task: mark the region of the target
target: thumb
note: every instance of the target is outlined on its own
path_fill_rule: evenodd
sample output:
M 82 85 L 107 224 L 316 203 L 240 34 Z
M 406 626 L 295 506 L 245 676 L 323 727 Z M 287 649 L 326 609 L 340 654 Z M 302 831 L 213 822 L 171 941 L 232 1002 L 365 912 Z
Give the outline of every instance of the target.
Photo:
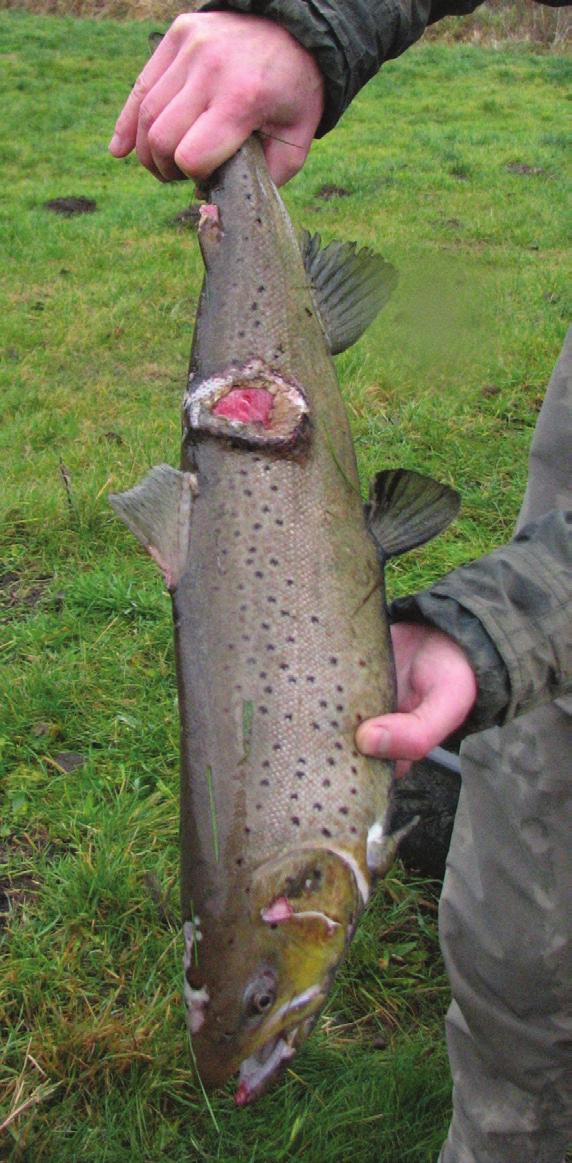
M 356 743 L 362 753 L 374 757 L 414 761 L 422 758 L 456 729 L 464 720 L 471 706 L 450 697 L 443 698 L 443 691 L 432 690 L 414 710 L 408 713 L 396 713 L 365 721 L 359 725 L 356 735 Z

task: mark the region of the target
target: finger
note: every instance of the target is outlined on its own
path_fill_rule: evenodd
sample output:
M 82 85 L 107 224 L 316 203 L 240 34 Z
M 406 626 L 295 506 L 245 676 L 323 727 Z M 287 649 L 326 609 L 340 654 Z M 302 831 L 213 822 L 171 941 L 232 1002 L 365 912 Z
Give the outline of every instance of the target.
M 356 739 L 358 747 L 364 754 L 378 757 L 412 761 L 423 758 L 431 749 L 439 744 L 463 722 L 472 706 L 472 700 L 469 695 L 461 691 L 451 692 L 436 688 L 428 693 L 416 709 L 409 713 L 398 713 L 364 721 L 357 730 Z
M 279 187 L 285 184 L 298 173 L 304 163 L 310 148 L 312 140 L 312 136 L 305 140 L 306 136 L 300 141 L 296 140 L 300 135 L 293 129 L 284 129 L 269 127 L 260 131 L 266 160 L 270 174 L 275 184 Z
M 190 75 L 183 64 L 176 61 L 172 68 L 150 92 L 140 106 L 136 139 L 137 156 L 143 165 L 169 180 L 182 176 L 174 161 L 174 154 L 179 143 L 191 126 L 205 110 L 204 85 L 196 83 L 194 75 Z
M 224 162 L 233 156 L 257 126 L 251 118 L 239 115 L 234 109 L 229 111 L 228 104 L 220 102 L 212 105 L 197 119 L 179 143 L 174 155 L 174 160 L 177 167 L 190 177 L 198 181 L 204 181 Z
M 178 52 L 178 46 L 175 39 L 167 34 L 137 79 L 116 123 L 113 137 L 109 146 L 110 152 L 117 157 L 126 156 L 135 146 L 140 107 L 146 96 L 172 64 Z

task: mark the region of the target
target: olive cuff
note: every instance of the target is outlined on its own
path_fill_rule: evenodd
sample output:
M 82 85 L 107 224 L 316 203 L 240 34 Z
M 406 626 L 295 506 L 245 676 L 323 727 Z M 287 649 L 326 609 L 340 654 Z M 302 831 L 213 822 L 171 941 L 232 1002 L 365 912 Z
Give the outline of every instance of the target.
M 503 723 L 537 706 L 566 694 L 572 687 L 572 635 L 569 628 L 572 603 L 572 513 L 555 510 L 524 527 L 510 543 L 487 556 L 453 572 L 425 593 L 396 601 L 391 608 L 392 619 L 429 622 L 451 636 L 465 652 L 476 674 L 479 689 L 475 709 L 465 727 L 473 730 Z
M 398 56 L 421 36 L 428 22 L 431 0 L 313 0 L 205 0 L 200 11 L 227 9 L 249 13 L 275 21 L 289 31 L 299 43 L 314 54 L 324 78 L 325 88 L 325 111 L 316 135 L 320 137 L 333 128 L 355 95 L 378 70 L 385 60 Z

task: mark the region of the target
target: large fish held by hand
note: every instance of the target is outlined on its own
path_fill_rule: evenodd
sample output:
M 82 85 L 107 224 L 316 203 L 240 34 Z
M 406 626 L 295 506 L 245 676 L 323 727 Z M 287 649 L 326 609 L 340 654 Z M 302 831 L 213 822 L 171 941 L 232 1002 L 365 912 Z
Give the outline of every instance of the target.
M 181 727 L 182 770 L 181 791 L 182 909 L 185 944 L 184 994 L 196 1062 L 204 1086 L 219 1086 L 239 1070 L 238 1104 L 253 1100 L 289 1061 L 314 1024 L 370 894 L 372 879 L 390 864 L 396 839 L 383 833 L 392 765 L 359 755 L 353 738 L 359 720 L 394 709 L 394 675 L 383 593 L 383 561 L 426 540 L 448 524 L 457 510 L 456 493 L 416 474 L 390 470 L 377 476 L 363 509 L 352 442 L 331 356 L 356 340 L 386 300 L 395 281 L 394 269 L 369 251 L 335 243 L 321 249 L 318 237 L 299 240 L 267 171 L 259 140 L 253 138 L 213 177 L 198 233 L 206 271 L 197 319 L 183 413 L 182 471 L 159 465 L 132 491 L 111 497 L 113 507 L 159 564 L 173 600 Z

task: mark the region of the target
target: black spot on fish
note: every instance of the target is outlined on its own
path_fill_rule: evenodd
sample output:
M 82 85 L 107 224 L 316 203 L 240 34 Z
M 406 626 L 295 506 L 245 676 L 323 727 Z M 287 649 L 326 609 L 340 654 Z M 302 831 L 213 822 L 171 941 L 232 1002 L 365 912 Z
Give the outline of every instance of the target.
M 296 792 L 291 792 L 289 798 L 293 800 L 298 800 L 299 798 L 298 793 Z
M 264 778 L 259 781 L 260 782 L 260 786 L 267 787 L 269 786 L 270 782 L 267 778 Z
M 338 658 L 335 656 L 330 656 L 329 661 L 330 664 L 334 666 L 338 664 Z
M 322 807 L 321 803 L 317 802 L 313 804 L 313 809 L 316 811 L 322 811 Z
M 327 776 L 322 782 L 322 786 L 326 788 L 330 787 L 331 785 L 331 781 Z
M 345 806 L 340 806 L 338 810 L 339 812 L 340 813 L 344 815 L 348 815 L 349 810 L 347 806 L 343 805 Z
M 297 778 L 301 780 L 301 779 L 305 778 L 305 772 L 304 772 L 300 770 L 296 770 L 295 774 Z
M 336 763 L 335 759 L 332 757 L 328 757 L 327 762 L 328 765 L 333 767 Z
M 273 745 L 273 750 L 275 751 L 279 751 L 283 748 L 282 747 L 281 743 L 277 742 L 276 741 Z
M 295 816 L 292 816 L 291 819 L 292 824 L 299 827 L 300 821 L 299 817 Z
M 331 831 L 327 828 L 323 828 L 321 829 L 322 835 L 323 835 L 328 838 L 332 835 Z

